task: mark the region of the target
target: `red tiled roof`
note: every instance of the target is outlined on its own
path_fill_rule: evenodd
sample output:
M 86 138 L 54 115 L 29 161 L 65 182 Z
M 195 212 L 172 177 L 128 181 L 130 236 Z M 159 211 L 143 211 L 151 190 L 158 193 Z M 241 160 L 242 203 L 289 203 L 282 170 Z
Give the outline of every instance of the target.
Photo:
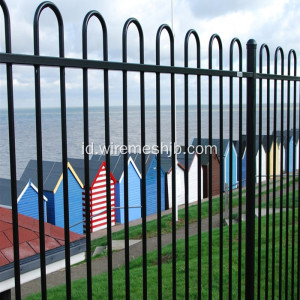
M 39 234 L 39 224 L 38 220 L 20 214 L 18 215 L 19 229 L 19 242 L 20 260 L 40 253 Z M 5 265 L 14 261 L 13 246 L 13 236 L 12 213 L 10 209 L 0 207 L 0 267 Z M 44 223 L 45 227 L 45 247 L 46 251 L 59 247 L 64 244 L 64 229 L 48 223 Z M 70 242 L 74 242 L 83 238 L 83 235 L 78 234 L 70 231 Z

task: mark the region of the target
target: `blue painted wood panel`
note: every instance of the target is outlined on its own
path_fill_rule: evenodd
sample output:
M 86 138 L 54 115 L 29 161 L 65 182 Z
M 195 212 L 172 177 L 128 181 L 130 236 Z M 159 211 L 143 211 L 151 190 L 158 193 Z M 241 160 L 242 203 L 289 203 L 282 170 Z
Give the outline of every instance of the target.
M 82 194 L 82 190 L 80 186 L 75 178 L 68 168 L 68 180 L 69 202 L 69 222 L 70 226 L 71 226 L 79 222 L 82 222 L 74 227 L 70 228 L 71 231 L 81 234 L 83 234 L 83 215 Z M 64 228 L 64 211 L 63 188 L 63 179 L 54 195 L 53 192 L 45 192 L 46 197 L 49 196 L 48 201 L 49 203 L 47 209 L 48 218 L 48 222 L 57 226 Z
M 154 157 L 151 163 L 147 173 L 146 176 L 146 214 L 147 216 L 152 214 L 157 213 L 157 163 L 157 159 L 158 158 Z M 161 177 L 160 175 L 161 185 L 161 211 L 165 211 L 165 179 L 163 171 L 161 171 Z
M 139 176 L 131 162 L 130 162 L 128 166 L 128 192 L 129 196 L 128 197 L 129 207 L 137 206 L 141 206 L 141 181 Z M 116 207 L 125 207 L 124 196 L 124 176 L 121 181 L 122 182 L 117 182 L 116 187 Z M 141 218 L 141 208 L 129 208 L 129 221 L 132 221 Z M 116 222 L 121 223 L 125 223 L 125 209 L 116 209 Z
M 231 166 L 230 158 L 229 143 L 225 152 L 225 156 L 223 159 L 223 172 L 224 176 L 223 181 L 223 189 L 225 189 L 225 183 L 228 183 L 229 186 L 230 182 L 230 164 Z M 233 145 L 232 158 L 232 189 L 236 189 L 237 187 L 237 154 Z
M 294 164 L 293 155 L 293 135 L 290 139 L 289 144 L 289 151 L 286 150 L 288 150 L 286 147 L 285 152 L 285 160 L 286 172 L 288 173 L 293 172 Z M 289 165 L 288 162 L 288 156 L 289 158 Z M 296 155 L 297 157 L 297 154 Z
M 18 212 L 21 214 L 37 219 L 39 219 L 38 195 L 38 194 L 34 188 L 29 184 L 29 185 L 26 190 L 23 194 L 18 203 Z M 45 222 L 47 220 L 46 209 L 45 200 L 44 202 L 44 218 Z

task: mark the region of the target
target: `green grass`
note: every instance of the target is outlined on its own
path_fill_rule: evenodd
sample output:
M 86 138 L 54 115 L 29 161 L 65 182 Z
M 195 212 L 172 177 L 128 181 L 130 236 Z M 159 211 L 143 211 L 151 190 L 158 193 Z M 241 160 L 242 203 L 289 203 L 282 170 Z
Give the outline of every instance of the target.
M 197 271 L 198 255 L 197 248 L 197 236 L 194 236 L 189 239 L 189 247 L 190 255 L 189 264 L 190 286 L 190 299 L 197 299 L 198 274 Z M 162 248 L 163 292 L 163 299 L 171 299 L 172 283 L 172 247 L 169 245 Z M 268 289 L 265 285 L 265 281 L 266 225 L 266 219 L 262 217 L 261 254 L 261 298 L 264 298 L 265 289 L 271 291 L 271 269 L 272 263 L 271 250 L 272 233 L 270 229 L 269 243 L 269 274 Z M 142 258 L 140 257 L 130 262 L 130 272 L 131 294 L 131 299 L 142 299 Z M 213 299 L 219 299 L 219 241 L 220 233 L 219 229 L 214 229 L 212 237 L 213 241 L 212 252 L 213 267 L 212 280 L 212 287 Z M 185 244 L 183 239 L 177 242 L 176 268 L 177 274 L 177 299 L 184 299 Z M 157 253 L 155 251 L 147 254 L 148 290 L 148 299 L 157 299 Z M 202 276 L 201 289 L 202 297 L 208 298 L 208 233 L 201 234 L 202 246 L 202 250 L 201 254 L 202 264 Z M 232 265 L 233 294 L 232 298 L 237 299 L 238 261 L 238 226 L 237 224 L 232 227 L 233 234 L 232 255 L 233 260 Z M 224 297 L 228 299 L 228 284 L 229 256 L 228 252 L 229 242 L 229 227 L 224 227 L 223 231 L 224 235 L 223 251 L 223 289 Z M 121 267 L 113 271 L 114 299 L 125 299 L 125 268 Z M 107 299 L 107 272 L 93 277 L 93 297 L 96 299 Z M 275 221 L 276 226 L 275 237 L 276 244 L 275 271 L 275 298 L 278 299 L 279 249 L 279 216 L 277 213 Z M 86 299 L 86 280 L 82 279 L 72 283 L 72 299 Z M 245 272 L 244 268 L 245 256 L 245 222 L 242 225 L 242 298 L 245 298 Z M 65 299 L 65 285 L 48 290 L 48 299 Z M 291 260 L 292 244 L 291 237 L 292 225 L 290 217 L 289 224 L 289 263 L 288 267 L 289 273 L 289 288 L 291 281 Z M 40 299 L 40 295 L 38 294 L 26 298 L 31 300 Z M 285 218 L 283 218 L 283 241 L 285 241 Z M 283 260 L 283 285 L 284 281 L 285 260 Z M 256 274 L 257 272 L 257 248 L 256 250 Z M 295 212 L 296 220 L 298 217 L 298 209 Z M 295 231 L 297 237 L 298 228 L 296 224 Z M 285 256 L 285 247 L 283 247 L 283 259 Z M 270 228 L 272 224 L 272 220 L 270 220 Z M 256 280 L 255 284 L 257 284 L 257 273 Z M 294 245 L 297 246 L 297 240 Z
M 162 216 L 161 221 L 162 234 L 171 232 L 172 228 L 172 215 L 170 214 L 168 215 Z M 129 228 L 129 235 L 130 239 L 142 239 L 142 225 L 137 225 Z M 154 220 L 147 222 L 147 237 L 153 237 L 157 235 L 157 220 Z M 189 223 L 198 222 L 198 209 L 197 205 L 189 206 Z M 91 241 L 91 246 L 92 254 L 97 246 L 102 246 L 107 245 L 107 236 Z M 180 228 L 184 226 L 185 214 L 185 210 L 181 208 L 178 212 L 178 221 L 176 224 L 176 229 Z M 212 214 L 215 215 L 220 212 L 220 197 L 214 197 L 212 203 Z M 202 202 L 201 205 L 201 219 L 209 217 L 209 206 L 208 202 Z M 112 240 L 120 240 L 125 239 L 125 230 L 121 230 L 112 234 Z M 232 207 L 236 207 L 240 204 L 238 198 L 239 192 L 237 191 L 233 191 L 232 196 Z M 245 205 L 246 199 L 246 192 L 244 189 L 242 192 L 242 199 L 241 203 Z M 223 196 L 223 208 L 225 208 L 225 196 Z M 280 186 L 276 185 L 276 191 L 280 191 Z M 267 191 L 262 191 L 261 196 L 265 195 Z M 266 187 L 266 183 L 262 184 L 262 188 Z M 272 185 L 268 191 L 272 192 Z M 285 188 L 285 183 L 282 187 Z M 295 179 L 298 181 L 298 178 Z

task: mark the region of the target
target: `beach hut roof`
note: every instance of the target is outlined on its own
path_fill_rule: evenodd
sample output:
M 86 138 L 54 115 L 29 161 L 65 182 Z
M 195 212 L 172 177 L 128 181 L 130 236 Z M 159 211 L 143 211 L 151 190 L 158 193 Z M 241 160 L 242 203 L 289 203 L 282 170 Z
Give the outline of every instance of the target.
M 242 149 L 241 148 L 242 157 L 243 157 L 246 147 L 246 135 L 242 135 L 241 145 Z M 233 141 L 233 143 L 235 147 L 237 154 L 238 158 L 239 157 L 240 145 L 240 140 L 235 140 L 237 141 Z
M 202 154 L 198 154 L 197 152 L 198 158 L 200 161 L 201 165 L 205 166 L 209 164 L 209 159 L 210 153 L 206 153 L 203 148 L 203 152 Z M 200 145 L 204 148 L 209 145 L 209 139 L 207 138 L 202 138 L 201 141 Z M 198 144 L 197 138 L 194 138 L 192 141 L 192 145 L 196 147 Z M 215 141 L 214 139 L 212 144 L 215 145 L 214 142 Z M 215 154 L 218 156 L 218 153 Z M 217 150 L 218 152 L 218 147 Z
M 266 152 L 270 152 L 273 142 L 273 135 L 269 135 L 269 147 L 267 147 L 267 135 L 263 135 L 262 138 L 262 143 L 264 148 Z
M 110 170 L 113 175 L 113 176 L 118 183 L 122 178 L 124 173 L 124 155 L 120 154 L 118 155 L 114 155 L 110 156 Z M 102 163 L 106 161 L 106 156 L 104 155 L 93 155 L 91 158 L 91 162 L 97 161 Z M 141 177 L 140 173 L 132 159 L 131 156 L 128 156 L 128 164 L 130 160 L 131 162 L 132 160 L 133 166 L 136 170 L 139 176 Z
M 229 139 L 223 139 L 223 151 L 222 155 L 220 155 L 220 141 L 221 140 L 213 138 L 215 139 L 212 139 L 212 145 L 210 146 L 216 146 L 217 150 L 217 155 L 219 156 L 224 156 L 226 152 L 227 146 L 229 143 Z M 209 145 L 209 139 L 207 138 L 202 138 L 201 141 L 200 145 L 202 145 L 204 147 L 208 145 Z M 193 144 L 191 144 L 195 146 L 199 144 L 197 144 L 197 139 L 193 139 Z
M 0 205 L 7 207 L 11 207 L 12 206 L 11 201 L 11 180 L 9 179 L 0 178 L 0 191 L 1 189 L 0 198 Z M 36 187 L 31 181 L 27 181 L 19 180 L 17 182 L 17 198 L 19 201 L 19 198 L 27 187 L 29 185 L 30 185 L 38 192 L 37 188 Z M 43 197 L 46 202 L 47 200 L 47 199 L 44 195 Z
M 180 166 L 184 169 L 185 169 L 185 157 L 186 155 L 183 151 L 177 155 L 177 159 Z M 189 153 L 188 154 L 188 168 L 189 170 L 191 166 L 195 156 L 195 151 L 193 154 Z
M 136 165 L 141 175 L 142 173 L 142 169 L 141 154 L 139 153 L 135 153 L 137 154 L 130 154 L 130 156 Z M 150 167 L 151 163 L 155 156 L 155 154 L 151 153 L 149 154 L 145 154 L 146 166 L 146 173 L 147 173 Z
M 90 186 L 91 186 L 94 180 L 97 175 L 102 164 L 104 160 L 103 160 L 102 156 L 98 155 L 92 156 L 93 159 L 90 160 L 89 165 L 89 174 Z M 85 172 L 84 159 L 68 158 L 69 162 L 71 166 L 74 170 L 77 175 L 84 186 L 85 182 Z M 105 156 L 103 154 L 103 156 L 105 160 Z
M 43 187 L 45 191 L 50 191 L 55 193 L 57 188 L 62 180 L 63 174 L 62 176 L 63 168 L 61 162 L 47 161 L 43 161 Z M 27 182 L 31 180 L 36 187 L 38 185 L 37 170 L 37 160 L 30 160 L 23 173 L 20 180 Z M 77 180 L 81 187 L 83 187 L 82 181 L 78 177 L 74 172 L 73 168 L 68 163 L 68 168 L 70 169 L 74 176 Z
M 172 157 L 170 155 L 172 154 L 169 152 L 165 152 L 161 153 L 161 169 L 166 173 L 170 173 L 172 169 Z

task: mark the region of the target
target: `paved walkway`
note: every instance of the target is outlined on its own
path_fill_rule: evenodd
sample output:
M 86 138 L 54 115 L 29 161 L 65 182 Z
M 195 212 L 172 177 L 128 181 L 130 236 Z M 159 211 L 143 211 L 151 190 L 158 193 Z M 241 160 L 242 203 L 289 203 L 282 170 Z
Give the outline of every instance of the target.
M 65 283 L 65 270 L 61 270 L 47 275 L 47 288 L 49 288 L 60 285 Z M 101 274 L 108 271 L 107 264 L 107 256 L 92 260 L 92 275 Z M 22 285 L 22 297 L 28 296 L 31 294 L 40 292 L 40 278 Z M 84 263 L 71 268 L 71 275 L 72 281 L 84 278 L 86 278 L 86 264 Z M 125 250 L 121 250 L 117 252 L 113 252 L 113 270 L 125 264 Z M 140 243 L 135 244 L 130 247 L 130 261 L 142 255 L 142 242 L 138 242 Z M 157 249 L 157 237 L 147 238 L 147 252 L 153 251 Z M 172 233 L 162 235 L 162 247 L 172 243 Z M 193 223 L 189 225 L 189 234 L 190 236 L 198 234 L 198 223 Z M 177 240 L 185 238 L 185 227 L 176 230 L 176 238 Z M 212 217 L 213 228 L 219 227 L 219 214 Z M 208 219 L 202 219 L 202 232 L 208 231 Z

